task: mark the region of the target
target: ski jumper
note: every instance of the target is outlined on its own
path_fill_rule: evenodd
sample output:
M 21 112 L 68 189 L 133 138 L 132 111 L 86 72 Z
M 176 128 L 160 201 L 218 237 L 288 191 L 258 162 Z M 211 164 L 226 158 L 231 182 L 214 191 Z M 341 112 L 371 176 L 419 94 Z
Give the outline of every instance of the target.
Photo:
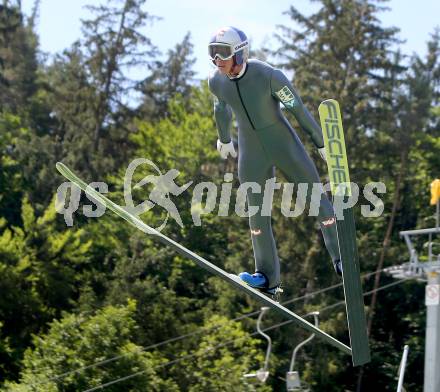
M 281 170 L 290 183 L 309 183 L 307 200 L 310 196 L 313 183 L 320 183 L 317 170 L 299 138 L 281 111 L 280 102 L 295 116 L 301 126 L 310 136 L 314 144 L 319 148 L 324 146 L 323 138 L 321 129 L 303 104 L 300 97 L 282 72 L 261 61 L 252 59 L 247 62 L 245 71 L 241 76 L 231 79 L 217 70 L 209 77 L 209 89 L 215 96 L 214 112 L 220 141 L 225 144 L 231 141 L 230 131 L 233 111 L 238 123 L 238 141 L 239 149 L 238 172 L 240 183 L 256 182 L 264 189 L 266 181 L 274 176 L 274 166 Z M 267 276 L 269 288 L 277 286 L 280 282 L 280 265 L 271 225 L 271 216 L 261 216 L 261 208 L 263 200 L 263 193 L 254 193 L 248 189 L 247 200 L 249 206 L 260 206 L 259 211 L 249 219 L 256 271 Z M 340 259 L 333 208 L 327 196 L 323 193 L 320 203 L 318 216 L 326 247 L 333 261 Z

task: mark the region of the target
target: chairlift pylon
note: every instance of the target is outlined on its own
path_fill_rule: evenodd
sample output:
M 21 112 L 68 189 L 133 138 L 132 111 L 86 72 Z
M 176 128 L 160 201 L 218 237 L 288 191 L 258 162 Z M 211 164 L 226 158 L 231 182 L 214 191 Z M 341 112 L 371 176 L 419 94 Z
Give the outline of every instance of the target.
M 407 360 L 409 348 L 409 346 L 405 344 L 404 349 L 401 361 L 399 368 L 399 376 L 398 381 L 397 392 L 401 392 L 404 391 L 403 384 L 404 377 Z
M 269 375 L 269 360 L 271 352 L 272 344 L 271 338 L 261 330 L 261 322 L 264 315 L 270 308 L 268 307 L 261 307 L 261 311 L 257 320 L 257 332 L 261 335 L 267 340 L 268 344 L 266 352 L 265 359 L 263 367 L 256 371 L 256 373 L 249 373 L 244 375 L 245 378 L 251 378 L 256 377 L 260 382 L 265 383 Z
M 293 351 L 291 360 L 289 370 L 286 374 L 286 385 L 287 391 L 306 392 L 309 390 L 302 389 L 301 384 L 299 373 L 298 371 L 293 371 L 297 353 L 301 347 L 310 342 L 315 336 L 315 334 L 312 334 L 306 339 L 297 345 Z M 317 328 L 319 324 L 319 314 L 318 310 L 313 312 L 309 313 L 305 316 L 314 316 L 314 323 Z

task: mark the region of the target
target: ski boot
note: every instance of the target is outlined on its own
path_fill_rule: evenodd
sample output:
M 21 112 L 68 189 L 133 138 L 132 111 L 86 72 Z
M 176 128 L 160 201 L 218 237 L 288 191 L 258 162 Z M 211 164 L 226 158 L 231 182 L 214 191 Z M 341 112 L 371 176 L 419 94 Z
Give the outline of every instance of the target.
M 239 274 L 239 278 L 248 285 L 259 290 L 259 291 L 272 297 L 277 303 L 279 300 L 280 293 L 284 292 L 280 284 L 271 288 L 268 287 L 268 279 L 264 274 L 260 272 L 255 272 L 253 275 L 247 272 L 243 272 Z

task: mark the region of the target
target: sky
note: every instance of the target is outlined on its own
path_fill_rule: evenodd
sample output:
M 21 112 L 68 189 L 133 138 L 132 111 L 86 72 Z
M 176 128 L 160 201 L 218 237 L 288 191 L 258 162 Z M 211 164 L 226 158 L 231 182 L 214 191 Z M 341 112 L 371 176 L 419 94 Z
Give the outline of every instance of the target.
M 303 14 L 309 14 L 317 9 L 317 4 L 306 0 L 277 0 L 268 5 L 268 0 L 223 0 L 219 1 L 199 0 L 148 0 L 145 9 L 151 14 L 162 18 L 146 28 L 144 32 L 160 50 L 164 54 L 182 40 L 189 30 L 194 46 L 194 54 L 197 61 L 194 67 L 198 79 L 206 78 L 212 68 L 207 55 L 207 44 L 211 35 L 220 27 L 230 25 L 237 27 L 244 31 L 250 39 L 253 48 L 272 45 L 276 48 L 277 42 L 272 35 L 278 31 L 276 26 L 280 24 L 292 26 L 289 17 L 283 14 L 293 3 Z M 426 43 L 436 26 L 440 26 L 440 0 L 391 0 L 387 5 L 392 10 L 381 13 L 380 17 L 385 27 L 394 26 L 400 28 L 399 38 L 406 40 L 402 47 L 404 53 L 410 55 L 414 53 L 421 55 L 426 54 Z M 90 13 L 83 7 L 87 4 L 100 4 L 100 0 L 40 0 L 40 10 L 37 25 L 37 32 L 40 38 L 40 49 L 50 54 L 54 54 L 68 47 L 81 36 L 81 18 L 87 18 Z M 36 0 L 22 0 L 22 6 L 25 13 L 29 15 Z

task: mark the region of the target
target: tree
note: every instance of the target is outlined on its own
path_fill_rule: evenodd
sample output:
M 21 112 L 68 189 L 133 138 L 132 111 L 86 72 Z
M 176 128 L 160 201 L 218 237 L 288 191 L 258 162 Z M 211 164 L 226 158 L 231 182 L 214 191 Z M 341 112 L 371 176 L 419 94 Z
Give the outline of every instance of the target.
M 379 180 L 386 183 L 385 213 L 378 219 L 364 219 L 358 215 L 359 250 L 362 268 L 368 270 L 375 268 L 379 271 L 388 263 L 394 264 L 405 261 L 406 250 L 398 237 L 398 229 L 413 228 L 420 208 L 414 208 L 414 198 L 420 191 L 420 180 L 426 177 L 426 164 L 415 145 L 426 142 L 427 151 L 433 150 L 432 136 L 434 120 L 430 111 L 437 84 L 435 76 L 438 43 L 431 41 L 429 61 L 411 60 L 408 72 L 403 55 L 398 51 L 394 53 L 390 49 L 398 42 L 395 28 L 385 28 L 378 22 L 377 13 L 385 9 L 380 5 L 386 1 L 358 1 L 331 0 L 318 2 L 322 5 L 316 13 L 306 17 L 292 6 L 287 13 L 301 26 L 300 30 L 282 27 L 281 48 L 276 53 L 281 54 L 285 61 L 282 65 L 294 72 L 294 82 L 304 99 L 316 105 L 324 98 L 331 97 L 338 99 L 341 103 L 352 180 L 360 185 Z M 373 363 L 365 368 L 365 381 L 361 384 L 362 372 L 357 384 L 358 390 L 378 385 L 378 363 L 383 361 L 391 342 L 372 327 Z M 319 253 L 307 254 L 306 260 L 314 276 L 318 267 Z M 378 305 L 378 312 L 391 306 L 391 302 L 384 299 Z M 351 377 L 344 377 L 347 387 L 357 382 Z M 374 293 L 371 304 L 372 315 L 376 306 L 376 296 Z M 378 272 L 373 287 L 378 288 L 380 281 Z M 321 375 L 320 369 L 314 369 Z M 377 243 L 382 244 L 378 250 Z
M 0 252 L 0 290 L 2 294 L 0 301 L 0 319 L 3 323 L 2 332 L 7 338 L 13 360 L 0 365 L 8 370 L 7 374 L 11 380 L 17 371 L 24 350 L 30 342 L 31 334 L 40 332 L 47 322 L 57 315 L 64 309 L 71 307 L 73 298 L 81 281 L 80 274 L 81 269 L 86 262 L 91 242 L 84 239 L 84 230 L 74 231 L 69 229 L 59 230 L 56 223 L 56 214 L 52 202 L 43 215 L 37 218 L 28 200 L 24 198 L 22 202 L 21 226 L 6 227 L 6 219 L 1 219 Z
M 157 61 L 155 62 L 152 74 L 145 79 L 139 88 L 144 97 L 144 102 L 140 108 L 141 113 L 145 113 L 146 118 L 153 119 L 166 118 L 169 114 L 168 108 L 170 100 L 178 94 L 182 97 L 186 110 L 189 106 L 188 104 L 191 94 L 191 86 L 195 73 L 192 69 L 196 59 L 192 57 L 193 53 L 193 45 L 190 40 L 190 33 L 188 32 L 181 43 L 177 44 L 174 49 L 168 51 L 168 57 L 165 62 Z
M 83 29 L 84 39 L 82 44 L 89 83 L 94 87 L 95 99 L 92 104 L 93 115 L 93 152 L 97 153 L 101 137 L 106 128 L 114 122 L 116 113 L 125 107 L 123 102 L 125 93 L 131 88 L 130 80 L 125 73 L 127 68 L 149 64 L 147 60 L 153 58 L 156 52 L 149 39 L 140 32 L 140 28 L 155 19 L 141 8 L 147 0 L 112 0 L 106 5 L 87 7 L 97 15 L 95 19 L 83 21 Z M 123 128 L 123 121 L 118 121 L 116 129 Z
M 57 55 L 53 63 L 43 68 L 41 79 L 42 87 L 40 91 L 43 100 L 50 108 L 50 122 L 44 131 L 39 133 L 33 132 L 31 139 L 21 148 L 28 153 L 24 156 L 35 157 L 36 151 L 30 151 L 33 145 L 43 144 L 40 153 L 47 153 L 52 159 L 43 160 L 52 172 L 54 160 L 62 160 L 71 165 L 86 179 L 101 177 L 119 168 L 125 162 L 132 151 L 128 136 L 133 130 L 132 120 L 136 116 L 130 105 L 131 95 L 137 82 L 131 79 L 129 72 L 135 68 L 148 67 L 157 52 L 147 36 L 140 30 L 155 18 L 142 9 L 146 0 L 112 0 L 105 5 L 97 6 L 87 6 L 94 16 L 90 19 L 82 21 L 83 38 L 62 53 Z M 47 170 L 43 167 L 36 172 L 41 175 Z M 52 187 L 56 184 L 46 184 Z
M 22 126 L 20 117 L 5 112 L 0 114 L 0 182 L 1 186 L 0 203 L 0 216 L 7 220 L 10 225 L 18 225 L 20 222 L 20 203 L 16 201 L 21 200 L 25 183 L 21 171 L 20 163 L 17 155 L 17 145 L 22 137 L 26 137 L 29 131 Z
M 73 167 L 87 180 L 96 180 L 114 171 L 126 162 L 132 151 L 128 136 L 133 130 L 132 121 L 135 115 L 128 102 L 130 95 L 136 83 L 129 78 L 129 71 L 134 67 L 147 66 L 155 54 L 155 49 L 148 38 L 140 31 L 146 24 L 155 19 L 142 9 L 146 0 L 113 0 L 105 5 L 88 7 L 94 15 L 92 19 L 83 21 L 83 38 L 55 57 L 51 65 L 41 65 L 36 96 L 33 100 L 33 106 L 28 114 L 34 121 L 29 133 L 17 148 L 25 180 L 29 186 L 28 193 L 32 202 L 42 209 L 48 202 L 50 197 L 58 186 L 59 177 L 50 175 L 53 171 L 55 163 L 61 160 Z
M 280 66 L 294 72 L 293 83 L 309 108 L 316 108 L 323 99 L 329 97 L 335 98 L 341 103 L 352 181 L 361 183 L 369 172 L 368 168 L 375 159 L 373 154 L 374 136 L 381 118 L 385 115 L 379 111 L 383 106 L 383 99 L 389 90 L 384 88 L 388 79 L 383 75 L 392 71 L 401 73 L 401 66 L 392 62 L 388 48 L 397 42 L 395 28 L 384 28 L 379 22 L 377 14 L 383 9 L 378 5 L 381 1 L 317 0 L 320 6 L 316 13 L 306 16 L 293 6 L 286 12 L 299 27 L 280 26 L 281 32 L 278 37 L 282 45 L 272 54 L 281 56 L 282 60 Z M 280 257 L 285 259 L 301 258 L 308 290 L 328 282 L 330 269 L 325 267 L 329 262 L 320 236 L 309 236 L 310 231 L 314 231 L 314 221 L 308 217 L 300 217 L 294 229 L 288 228 L 293 224 L 282 219 L 276 219 L 281 223 L 274 228 L 283 237 L 293 237 L 287 242 L 293 242 L 298 245 Z M 320 173 L 326 173 L 327 169 L 317 155 L 314 147 L 304 138 L 305 144 L 314 155 Z M 317 109 L 311 109 L 312 114 L 317 118 Z M 393 109 L 388 105 L 385 109 L 390 113 Z M 294 281 L 302 283 L 295 274 Z M 292 235 L 283 234 L 292 231 Z
M 37 44 L 37 38 L 32 29 L 32 24 L 26 25 L 20 7 L 20 2 L 16 4 L 12 1 L 4 1 L 0 8 L 0 109 L 7 110 L 15 114 L 22 114 L 27 106 L 36 89 L 36 82 L 37 60 L 36 56 Z
M 252 381 L 246 380 L 243 375 L 257 369 L 264 360 L 263 354 L 264 350 L 258 347 L 259 341 L 244 331 L 239 322 L 230 322 L 225 317 L 213 316 L 206 321 L 204 327 L 211 330 L 204 334 L 196 349 L 191 351 L 191 358 L 185 359 L 179 364 L 175 370 L 179 375 L 182 381 L 182 389 L 191 392 L 235 390 L 233 391 L 271 391 L 270 387 L 263 384 L 252 384 Z M 212 328 L 217 325 L 221 325 L 221 328 Z
M 34 338 L 34 348 L 26 351 L 19 383 L 6 383 L 6 387 L 11 391 L 78 391 L 101 385 L 137 373 L 136 376 L 107 387 L 107 391 L 120 391 L 121 389 L 133 391 L 178 391 L 177 386 L 173 381 L 161 379 L 154 368 L 160 367 L 164 360 L 156 353 L 144 352 L 134 342 L 133 337 L 136 333 L 137 326 L 132 317 L 136 306 L 132 300 L 125 307 L 107 307 L 90 316 L 69 314 L 65 314 L 62 319 L 53 321 L 47 334 Z M 87 366 L 97 361 L 117 356 L 119 358 L 102 366 Z
M 402 147 L 408 140 L 406 133 L 398 134 L 399 124 L 401 120 L 400 100 L 405 68 L 401 55 L 390 50 L 398 41 L 396 28 L 382 26 L 378 18 L 378 13 L 384 10 L 383 0 L 316 0 L 320 7 L 315 14 L 305 16 L 292 6 L 287 13 L 301 28 L 281 27 L 280 41 L 282 46 L 274 53 L 280 55 L 284 61 L 281 65 L 294 72 L 294 84 L 308 106 L 315 107 L 325 98 L 336 98 L 341 104 L 352 180 L 361 186 L 369 181 L 388 180 L 386 202 L 392 203 L 391 213 L 377 220 L 358 219 L 358 233 L 362 233 L 359 249 L 362 269 L 367 271 L 376 267 L 377 251 L 373 244 L 386 237 L 382 252 L 384 256 L 397 210 L 404 167 L 405 151 Z M 322 251 L 322 240 L 315 240 L 312 247 L 309 239 L 304 239 L 304 231 L 295 228 L 291 242 L 304 244 L 303 255 L 308 289 L 328 281 L 329 269 L 323 270 L 323 257 L 328 258 Z M 328 378 L 329 368 L 315 366 L 314 371 L 322 381 Z M 353 370 L 350 377 L 344 377 L 345 388 L 351 388 L 356 382 Z M 343 369 L 350 365 L 343 357 L 337 365 Z M 305 232 L 313 229 L 308 221 L 305 226 Z M 327 169 L 318 161 L 322 174 Z M 378 159 L 379 155 L 386 160 L 386 164 Z M 359 219 L 359 208 L 355 211 Z
M 394 121 L 395 139 L 394 146 L 399 152 L 399 167 L 392 212 L 388 221 L 387 230 L 377 267 L 378 271 L 382 269 L 384 264 L 386 255 L 390 254 L 392 234 L 397 239 L 397 229 L 413 229 L 418 223 L 425 227 L 427 199 L 428 188 L 430 175 L 433 179 L 440 168 L 438 160 L 436 165 L 427 165 L 427 157 L 429 161 L 431 157 L 419 152 L 426 150 L 435 151 L 435 137 L 439 135 L 438 130 L 434 124 L 439 120 L 433 117 L 431 108 L 437 104 L 439 95 L 440 58 L 439 43 L 439 36 L 437 31 L 428 44 L 428 54 L 425 61 L 416 55 L 411 59 L 410 66 L 404 80 L 396 90 L 393 103 L 395 117 Z M 377 304 L 377 294 L 373 293 L 370 308 L 368 328 L 371 333 Z M 380 275 L 376 273 L 374 289 L 378 288 Z M 358 391 L 362 384 L 362 376 L 358 382 Z M 372 384 L 374 376 L 370 374 Z M 383 322 L 383 318 L 379 319 Z

